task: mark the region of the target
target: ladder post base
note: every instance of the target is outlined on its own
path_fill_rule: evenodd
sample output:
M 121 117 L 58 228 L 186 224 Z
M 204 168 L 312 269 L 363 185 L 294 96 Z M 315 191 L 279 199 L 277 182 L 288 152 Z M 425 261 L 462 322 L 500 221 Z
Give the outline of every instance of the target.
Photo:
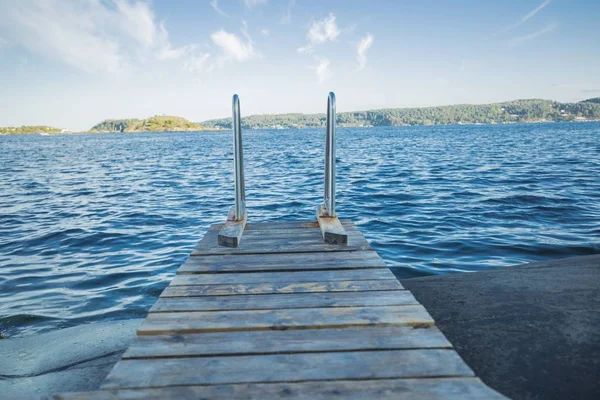
M 235 220 L 235 212 L 234 207 L 231 207 L 228 215 L 227 220 L 221 229 L 218 235 L 218 243 L 220 246 L 236 248 L 239 246 L 246 224 L 247 220 L 247 214 L 245 210 L 243 216 L 241 220 Z
M 321 205 L 317 207 L 317 218 L 322 235 L 326 243 L 338 245 L 348 245 L 348 236 L 338 218 L 329 216 L 324 206 Z

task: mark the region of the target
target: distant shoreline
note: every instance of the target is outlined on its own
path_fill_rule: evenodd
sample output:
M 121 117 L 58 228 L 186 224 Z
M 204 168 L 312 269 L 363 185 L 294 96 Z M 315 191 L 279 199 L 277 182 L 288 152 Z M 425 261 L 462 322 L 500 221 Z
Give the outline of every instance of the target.
M 518 100 L 508 102 L 478 105 L 467 104 L 432 107 L 410 108 L 395 108 L 365 111 L 341 112 L 337 115 L 338 127 L 354 127 L 359 128 L 401 126 L 441 126 L 464 125 L 493 125 L 523 123 L 586 122 L 600 121 L 600 97 L 573 103 L 562 103 L 549 100 L 536 99 Z M 0 135 L 38 133 L 45 135 L 64 133 L 132 133 L 155 132 L 190 132 L 217 131 L 231 129 L 231 118 L 215 119 L 197 123 L 178 116 L 157 115 L 144 119 L 107 119 L 97 124 L 87 131 L 74 132 L 49 126 L 29 126 L 0 128 Z M 321 128 L 325 126 L 325 114 L 275 114 L 253 115 L 242 118 L 242 129 L 290 129 Z
M 436 124 L 426 125 L 422 124 L 410 125 L 400 125 L 388 126 L 384 125 L 374 126 L 358 126 L 338 124 L 338 128 L 352 128 L 356 129 L 379 128 L 425 127 L 454 126 L 495 126 L 499 125 L 540 124 L 567 123 L 587 123 L 600 122 L 600 119 L 595 119 L 591 120 L 552 121 L 530 121 L 514 122 L 492 123 L 466 123 L 444 124 Z M 216 129 L 186 130 L 140 131 L 131 132 L 109 131 L 72 131 L 45 133 L 39 132 L 0 133 L 0 136 L 31 135 L 51 136 L 62 135 L 74 135 L 91 134 L 95 135 L 108 134 L 115 134 L 132 135 L 148 133 L 184 133 L 193 132 L 197 133 L 212 132 L 223 132 L 231 130 L 231 128 L 218 128 Z M 325 128 L 325 125 L 318 127 L 305 127 L 291 128 L 269 127 L 246 127 L 245 130 L 299 130 Z

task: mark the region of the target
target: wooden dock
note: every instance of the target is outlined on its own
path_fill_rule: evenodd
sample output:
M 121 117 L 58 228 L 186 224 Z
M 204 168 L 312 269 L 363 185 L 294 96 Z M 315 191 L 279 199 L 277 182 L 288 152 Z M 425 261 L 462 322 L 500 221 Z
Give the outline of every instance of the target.
M 504 398 L 477 378 L 438 329 L 430 315 L 398 281 L 352 222 L 341 221 L 349 239 L 347 246 L 325 244 L 317 222 L 247 223 L 239 248 L 230 248 L 217 246 L 217 236 L 222 225 L 214 225 L 203 237 L 149 313 L 129 348 L 107 377 L 99 391 L 59 394 L 54 398 L 67 400 L 82 399 L 325 399 L 334 398 L 369 399 L 487 399 Z

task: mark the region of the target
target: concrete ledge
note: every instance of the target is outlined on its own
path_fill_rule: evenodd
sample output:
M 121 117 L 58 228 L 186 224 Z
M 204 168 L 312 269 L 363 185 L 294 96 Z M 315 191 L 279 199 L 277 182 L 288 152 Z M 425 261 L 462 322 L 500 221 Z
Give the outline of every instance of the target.
M 475 273 L 455 274 L 403 280 L 402 284 L 414 294 L 433 316 L 441 330 L 454 345 L 461 356 L 484 382 L 500 392 L 514 399 L 560 399 L 565 398 L 600 399 L 600 255 L 588 256 L 534 263 Z

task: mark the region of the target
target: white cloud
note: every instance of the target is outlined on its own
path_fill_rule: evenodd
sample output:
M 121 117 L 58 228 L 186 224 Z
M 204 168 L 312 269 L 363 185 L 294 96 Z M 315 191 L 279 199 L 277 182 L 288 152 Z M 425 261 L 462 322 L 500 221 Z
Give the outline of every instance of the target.
M 549 25 L 539 30 L 529 34 L 517 37 L 512 39 L 507 43 L 508 47 L 515 47 L 525 42 L 543 35 L 550 32 L 554 31 L 558 26 L 558 24 L 554 23 Z
M 118 11 L 117 18 L 124 22 L 123 29 L 133 38 L 145 47 L 150 47 L 154 45 L 157 30 L 154 19 L 154 15 L 146 3 L 139 2 L 133 3 L 123 0 L 117 0 L 115 1 Z
M 128 65 L 119 43 L 114 34 L 106 34 L 103 28 L 118 21 L 128 22 L 129 15 L 123 13 L 119 10 L 111 12 L 98 2 L 79 3 L 52 1 L 23 1 L 17 2 L 5 2 L 0 5 L 0 24 L 16 42 L 33 52 L 89 72 L 102 72 L 117 73 L 123 71 Z M 141 35 L 135 39 L 140 40 Z
M 341 32 L 336 23 L 336 17 L 331 12 L 327 17 L 321 20 L 313 21 L 308 29 L 307 36 L 309 43 L 304 46 L 297 48 L 297 52 L 301 54 L 313 54 L 316 45 L 335 40 L 340 36 Z
M 218 5 L 218 0 L 214 0 L 210 2 L 210 5 L 216 12 L 222 16 L 229 18 L 229 15 L 220 9 Z
M 177 59 L 187 54 L 191 53 L 195 51 L 196 46 L 192 45 L 188 45 L 177 48 L 173 48 L 170 43 L 168 37 L 168 33 L 163 23 L 160 23 L 159 30 L 159 42 L 158 49 L 156 53 L 156 57 L 160 60 L 164 60 Z
M 551 0 L 545 0 L 537 7 L 528 13 L 526 14 L 517 21 L 514 27 L 521 25 L 534 16 L 551 2 Z
M 372 46 L 373 40 L 373 35 L 367 32 L 367 35 L 360 40 L 357 46 L 357 56 L 359 64 L 359 70 L 361 70 L 366 66 L 367 60 L 366 53 L 368 49 Z
M 330 67 L 330 63 L 328 59 L 324 58 L 316 58 L 319 63 L 319 64 L 313 67 L 310 67 L 314 69 L 318 79 L 319 84 L 324 82 L 332 76 L 332 73 L 329 67 Z
M 495 34 L 496 35 L 506 33 L 518 27 L 523 24 L 534 16 L 548 5 L 552 0 L 544 0 L 540 5 L 526 14 L 521 17 L 514 23 L 506 27 L 500 31 Z
M 244 2 L 247 8 L 251 8 L 258 5 L 262 5 L 267 3 L 267 0 L 244 0 Z
M 221 29 L 221 30 L 212 33 L 210 37 L 214 44 L 221 48 L 222 52 L 221 62 L 229 60 L 233 60 L 241 62 L 248 60 L 256 56 L 252 41 L 250 40 L 249 36 L 245 30 L 243 31 L 247 41 L 245 42 L 234 34 Z
M 262 29 L 261 30 L 261 34 L 265 36 L 269 36 L 270 35 L 270 31 L 268 29 L 264 28 Z
M 199 57 L 195 45 L 187 45 L 180 47 L 173 47 L 169 40 L 167 31 L 163 23 L 158 23 L 152 10 L 146 2 L 131 0 L 99 0 L 77 1 L 47 0 L 21 0 L 17 2 L 0 2 L 0 26 L 9 36 L 15 44 L 25 47 L 32 53 L 61 62 L 72 67 L 91 73 L 105 73 L 121 75 L 131 71 L 137 65 L 150 59 L 167 60 L 178 59 L 185 56 Z
M 336 18 L 334 14 L 330 13 L 327 17 L 322 20 L 314 21 L 312 23 L 307 34 L 307 38 L 311 44 L 320 44 L 329 41 L 334 41 L 341 33 L 336 23 Z

